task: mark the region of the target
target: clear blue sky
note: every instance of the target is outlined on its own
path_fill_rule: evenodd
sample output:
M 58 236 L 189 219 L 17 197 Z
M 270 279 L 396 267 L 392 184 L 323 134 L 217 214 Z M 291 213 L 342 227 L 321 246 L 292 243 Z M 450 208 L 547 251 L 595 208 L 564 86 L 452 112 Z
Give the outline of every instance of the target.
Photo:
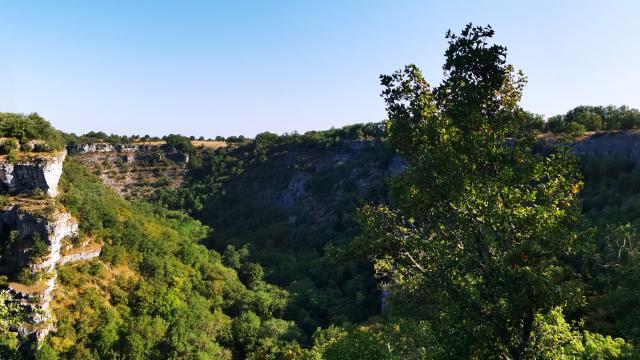
M 581 104 L 624 104 L 640 108 L 640 1 L 391 1 L 194 1 L 0 1 L 0 111 L 38 112 L 64 131 L 82 133 L 94 129 L 110 133 L 160 135 L 170 133 L 211 136 L 241 134 L 252 136 L 261 131 L 283 132 L 304 131 L 361 122 L 380 121 L 385 117 L 377 76 L 413 62 L 421 67 L 432 84 L 439 83 L 446 41 L 443 34 L 449 29 L 459 31 L 466 23 L 491 24 L 497 32 L 496 40 L 509 48 L 509 60 L 530 78 L 522 104 L 527 110 L 551 116 Z

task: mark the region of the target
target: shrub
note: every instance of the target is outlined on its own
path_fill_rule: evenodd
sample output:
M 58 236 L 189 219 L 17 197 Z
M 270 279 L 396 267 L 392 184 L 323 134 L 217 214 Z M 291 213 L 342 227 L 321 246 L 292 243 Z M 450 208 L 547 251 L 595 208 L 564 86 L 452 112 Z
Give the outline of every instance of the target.
M 36 279 L 35 275 L 34 275 L 29 267 L 23 267 L 18 273 L 17 277 L 17 281 L 23 284 L 27 285 L 31 285 L 35 283 Z
M 33 150 L 35 152 L 47 152 L 52 150 L 47 143 L 36 143 L 35 145 L 34 143 Z
M 32 247 L 31 258 L 38 258 L 46 255 L 49 251 L 49 247 L 47 243 L 43 240 L 42 239 L 40 234 L 36 232 L 32 236 Z
M 586 130 L 585 126 L 576 122 L 573 122 L 569 123 L 568 128 L 567 130 L 569 134 L 574 135 L 583 135 Z
M 192 154 L 196 151 L 194 147 L 189 139 L 183 136 L 174 134 L 169 134 L 171 135 L 166 136 L 165 141 L 166 141 L 166 145 L 171 147 L 178 151 L 180 151 L 188 154 Z
M 15 139 L 11 138 L 7 139 L 5 139 L 0 145 L 0 154 L 8 154 L 19 149 L 19 147 L 18 143 Z

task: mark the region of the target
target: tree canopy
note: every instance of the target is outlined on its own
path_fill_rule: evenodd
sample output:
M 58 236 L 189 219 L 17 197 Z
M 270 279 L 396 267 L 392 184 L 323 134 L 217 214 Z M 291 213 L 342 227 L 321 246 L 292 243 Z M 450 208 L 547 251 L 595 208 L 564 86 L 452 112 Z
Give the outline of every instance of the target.
M 392 144 L 408 160 L 409 168 L 393 183 L 391 204 L 363 207 L 361 215 L 364 231 L 354 244 L 355 250 L 372 258 L 379 277 L 391 293 L 389 300 L 393 311 L 413 318 L 426 320 L 437 329 L 438 339 L 452 357 L 487 357 L 522 359 L 531 347 L 536 316 L 544 316 L 557 307 L 570 306 L 581 301 L 578 278 L 560 259 L 571 254 L 577 239 L 580 216 L 577 198 L 581 183 L 575 158 L 562 152 L 546 155 L 533 152 L 534 137 L 523 124 L 518 105 L 526 78 L 506 63 L 506 47 L 489 43 L 495 32 L 490 28 L 468 25 L 459 36 L 448 32 L 449 46 L 444 67 L 445 78 L 439 86 L 432 89 L 416 66 L 410 65 L 395 73 L 381 76 L 389 119 L 388 125 Z
M 32 113 L 27 115 L 14 113 L 0 113 L 0 137 L 15 138 L 22 142 L 26 142 L 32 140 L 44 140 L 50 149 L 57 150 L 61 149 L 65 144 L 63 133 L 53 128 L 49 122 L 36 113 Z

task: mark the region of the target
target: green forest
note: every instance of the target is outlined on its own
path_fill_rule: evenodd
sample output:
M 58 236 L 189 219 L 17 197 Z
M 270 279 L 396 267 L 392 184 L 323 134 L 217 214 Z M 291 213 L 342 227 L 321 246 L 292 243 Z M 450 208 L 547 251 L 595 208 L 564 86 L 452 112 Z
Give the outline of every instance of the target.
M 3 155 L 19 151 L 13 143 L 40 140 L 39 151 L 59 151 L 67 144 L 106 142 L 114 144 L 164 140 L 166 145 L 191 156 L 184 183 L 174 189 L 159 187 L 149 199 L 124 199 L 71 156 L 65 160 L 56 203 L 78 219 L 81 236 L 105 243 L 99 259 L 62 266 L 58 272 L 58 296 L 51 308 L 57 327 L 38 345 L 18 331 L 27 316 L 4 289 L 0 294 L 0 359 L 599 359 L 640 359 L 640 171 L 630 157 L 573 155 L 569 144 L 581 136 L 604 137 L 640 128 L 640 111 L 624 106 L 581 106 L 548 118 L 525 111 L 519 104 L 528 79 L 507 62 L 507 48 L 493 42 L 493 28 L 469 25 L 459 33 L 448 32 L 441 84 L 431 85 L 415 64 L 379 77 L 388 119 L 378 123 L 358 124 L 330 130 L 278 135 L 266 132 L 253 138 L 227 137 L 227 147 L 197 149 L 186 136 L 122 136 L 93 132 L 80 136 L 60 132 L 38 115 L 0 114 Z M 542 144 L 550 133 L 560 140 Z

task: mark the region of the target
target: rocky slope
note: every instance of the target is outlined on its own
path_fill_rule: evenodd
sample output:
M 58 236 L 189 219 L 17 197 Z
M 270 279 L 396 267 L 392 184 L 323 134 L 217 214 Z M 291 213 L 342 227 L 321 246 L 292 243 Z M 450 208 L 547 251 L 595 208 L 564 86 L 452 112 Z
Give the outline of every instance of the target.
M 67 147 L 69 154 L 78 160 L 100 177 L 105 184 L 124 197 L 133 198 L 145 198 L 157 188 L 174 188 L 180 186 L 186 173 L 190 155 L 173 149 L 162 142 L 146 142 L 144 143 L 121 144 L 95 143 L 91 144 L 74 144 Z M 226 146 L 224 142 L 210 141 L 198 141 L 193 144 L 201 149 Z

